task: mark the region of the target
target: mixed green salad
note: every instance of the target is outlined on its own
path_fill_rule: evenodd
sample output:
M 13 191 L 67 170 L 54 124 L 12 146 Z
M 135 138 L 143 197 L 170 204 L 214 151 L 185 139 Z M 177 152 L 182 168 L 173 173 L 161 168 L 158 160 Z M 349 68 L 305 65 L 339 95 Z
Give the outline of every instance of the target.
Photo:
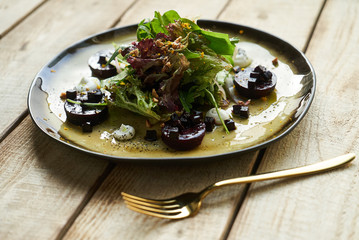
M 138 25 L 137 34 L 137 42 L 133 42 L 130 46 L 118 46 L 115 52 L 110 59 L 107 64 L 114 60 L 123 63 L 126 67 L 117 75 L 106 80 L 107 89 L 115 95 L 113 104 L 119 107 L 124 108 L 150 118 L 158 120 L 165 120 L 172 112 L 183 111 L 190 112 L 194 109 L 200 109 L 220 106 L 226 102 L 223 86 L 223 76 L 227 75 L 232 68 L 232 58 L 236 43 L 238 39 L 232 39 L 226 34 L 204 30 L 191 20 L 180 17 L 176 11 L 170 10 L 162 15 L 156 11 L 154 18 L 149 21 L 144 20 Z
M 181 18 L 175 10 L 169 10 L 162 15 L 156 11 L 153 20 L 144 20 L 139 23 L 137 30 L 137 40 L 129 44 L 123 45 L 115 45 L 115 50 L 102 50 L 91 56 L 89 60 L 89 66 L 92 72 L 92 77 L 84 79 L 73 89 L 66 92 L 65 111 L 69 122 L 82 126 L 83 131 L 92 131 L 92 126 L 101 123 L 106 118 L 108 109 L 122 108 L 144 116 L 151 124 L 161 122 L 161 138 L 166 145 L 177 150 L 188 150 L 200 145 L 206 132 L 211 132 L 218 125 L 222 125 L 225 132 L 236 129 L 235 123 L 229 112 L 224 109 L 231 105 L 233 115 L 245 118 L 249 117 L 248 105 L 251 98 L 259 98 L 269 94 L 275 87 L 277 79 L 275 75 L 264 67 L 260 65 L 254 68 L 246 67 L 251 64 L 251 60 L 246 56 L 245 51 L 235 46 L 239 39 L 231 38 L 226 34 L 202 29 L 194 22 L 186 18 Z M 119 140 L 127 140 L 135 136 L 135 132 L 132 126 L 121 125 L 120 129 L 112 134 Z M 147 130 L 145 140 L 155 141 L 157 133 L 152 130 Z M 236 93 L 248 100 L 247 102 L 235 98 L 230 90 L 235 88 Z M 227 99 L 226 91 L 235 102 L 230 103 Z

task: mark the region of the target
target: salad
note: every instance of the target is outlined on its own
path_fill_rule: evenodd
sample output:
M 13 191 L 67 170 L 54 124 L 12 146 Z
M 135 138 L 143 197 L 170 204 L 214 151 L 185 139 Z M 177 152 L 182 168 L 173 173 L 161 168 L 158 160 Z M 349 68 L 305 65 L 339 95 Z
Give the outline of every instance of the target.
M 115 50 L 104 50 L 93 55 L 89 60 L 89 65 L 93 76 L 82 79 L 78 85 L 64 94 L 67 121 L 82 126 L 83 131 L 88 132 L 92 130 L 92 126 L 99 124 L 105 120 L 109 110 L 114 111 L 119 108 L 131 111 L 147 118 L 146 127 L 156 124 L 161 124 L 161 138 L 166 145 L 177 150 L 189 150 L 200 145 L 206 132 L 214 131 L 215 125 L 220 125 L 227 134 L 236 128 L 232 117 L 249 118 L 249 111 L 250 99 L 263 97 L 269 94 L 274 90 L 277 79 L 275 75 L 264 67 L 260 65 L 254 68 L 246 68 L 252 61 L 242 49 L 236 48 L 237 38 L 231 38 L 226 34 L 203 29 L 190 19 L 180 17 L 176 11 L 170 10 L 162 15 L 156 11 L 153 20 L 144 20 L 139 23 L 137 30 L 137 41 L 124 45 L 115 44 Z M 119 140 L 129 140 L 135 135 L 135 129 L 129 125 L 122 124 L 120 128 L 113 132 L 113 136 Z M 149 129 L 144 137 L 147 141 L 157 141 L 157 131 Z M 232 108 L 232 115 L 222 109 Z M 237 95 L 242 96 L 239 101 Z

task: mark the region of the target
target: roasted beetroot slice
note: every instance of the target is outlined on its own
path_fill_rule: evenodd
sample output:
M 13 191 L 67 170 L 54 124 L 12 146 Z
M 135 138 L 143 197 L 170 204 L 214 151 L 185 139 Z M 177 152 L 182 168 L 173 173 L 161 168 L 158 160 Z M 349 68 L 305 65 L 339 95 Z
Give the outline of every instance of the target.
M 273 72 L 271 78 L 271 79 L 267 81 L 257 81 L 256 83 L 255 79 L 251 78 L 251 73 L 253 73 L 253 68 L 248 68 L 243 71 L 241 71 L 235 74 L 234 84 L 235 86 L 236 91 L 242 96 L 252 99 L 256 99 L 269 95 L 275 88 L 277 82 L 277 78 L 275 74 Z
M 189 150 L 193 149 L 200 145 L 202 141 L 205 134 L 206 129 L 206 125 L 202 122 L 192 127 L 181 130 L 175 129 L 177 127 L 169 126 L 171 125 L 166 125 L 162 128 L 162 132 L 161 137 L 164 143 L 171 148 L 182 151 Z
M 92 126 L 96 125 L 102 122 L 106 119 L 108 111 L 108 110 L 107 106 L 100 108 L 95 109 L 87 108 L 84 106 L 77 104 L 70 103 L 66 101 L 65 102 L 64 107 L 66 112 L 67 120 L 68 121 L 76 125 L 80 125 L 80 126 L 86 123 L 90 122 Z
M 111 77 L 117 75 L 117 70 L 114 66 L 110 64 L 106 66 L 105 66 L 107 62 L 105 57 L 109 58 L 113 55 L 112 54 L 110 50 L 101 50 L 90 57 L 88 61 L 88 64 L 91 70 L 93 75 L 98 78 L 103 79 Z

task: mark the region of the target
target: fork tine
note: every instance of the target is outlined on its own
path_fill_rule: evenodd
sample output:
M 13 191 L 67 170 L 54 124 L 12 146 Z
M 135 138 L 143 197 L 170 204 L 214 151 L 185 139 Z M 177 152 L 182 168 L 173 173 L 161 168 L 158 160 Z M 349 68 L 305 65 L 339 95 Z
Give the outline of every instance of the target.
M 168 201 L 157 201 L 147 202 L 147 199 L 135 197 L 134 198 L 128 197 L 126 196 L 129 194 L 123 194 L 123 198 L 127 203 L 131 203 L 143 206 L 147 206 L 153 208 L 164 209 L 168 209 L 179 208 L 180 206 L 179 204 L 174 201 L 176 200 Z M 141 201 L 139 200 L 137 199 L 141 199 Z
M 150 216 L 162 218 L 167 219 L 179 219 L 187 217 L 189 215 L 179 214 L 173 215 L 169 215 L 161 213 L 158 213 L 142 209 L 135 207 L 131 205 L 127 205 L 127 207 L 131 210 L 135 211 L 139 213 L 145 214 Z
M 170 208 L 172 209 L 164 208 L 158 208 L 157 206 L 155 207 L 143 205 L 132 202 L 126 202 L 126 205 L 129 206 L 135 207 L 142 210 L 147 210 L 153 212 L 161 213 L 166 214 L 177 214 L 181 212 L 181 209 L 179 208 Z
M 127 203 L 131 203 L 143 206 L 147 206 L 152 208 L 165 209 L 171 209 L 180 207 L 180 205 L 175 203 L 176 204 L 168 204 L 152 203 L 141 201 L 139 201 L 135 199 L 128 199 L 127 197 L 123 197 L 123 198 Z
M 121 192 L 121 193 L 124 198 L 126 197 L 128 199 L 133 199 L 139 201 L 150 203 L 165 204 L 174 203 L 175 201 L 174 199 L 164 200 L 157 200 L 144 198 L 138 197 L 130 194 L 124 193 L 126 192 Z

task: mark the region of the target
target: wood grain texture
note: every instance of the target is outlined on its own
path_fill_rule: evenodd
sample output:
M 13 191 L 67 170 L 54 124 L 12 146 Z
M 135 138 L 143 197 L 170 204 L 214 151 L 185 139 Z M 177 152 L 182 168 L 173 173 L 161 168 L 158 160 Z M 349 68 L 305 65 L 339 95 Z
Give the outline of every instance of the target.
M 306 0 L 300 1 L 300 5 L 291 1 L 281 0 L 265 1 L 257 0 L 254 0 L 245 2 L 243 1 L 231 1 L 219 17 L 220 20 L 228 21 L 260 29 L 267 32 L 275 35 L 289 42 L 298 48 L 302 50 L 309 38 L 317 17 L 324 2 L 324 0 Z
M 189 191 L 198 191 L 215 181 L 228 178 L 247 175 L 247 169 L 251 167 L 253 154 L 248 154 L 239 158 L 229 158 L 214 162 L 207 162 L 191 165 L 175 164 L 158 166 L 144 165 L 119 164 L 108 177 L 101 187 L 78 217 L 64 239 L 192 239 L 219 239 L 226 227 L 228 219 L 233 209 L 238 194 L 243 190 L 243 186 L 239 185 L 216 191 L 206 198 L 200 212 L 197 216 L 179 221 L 172 221 L 155 218 L 136 213 L 126 208 L 121 197 L 121 192 L 124 191 L 132 194 L 155 198 L 168 198 Z
M 239 176 L 247 175 L 257 154 L 251 153 L 237 159 L 233 158 L 225 159 L 219 162 L 203 163 L 192 165 L 165 165 L 161 166 L 121 164 L 117 166 L 75 222 L 64 239 L 109 239 L 113 238 L 124 239 L 197 239 L 201 238 L 218 239 L 226 228 L 228 218 L 233 210 L 234 204 L 239 193 L 243 190 L 243 186 L 234 186 L 226 190 L 222 190 L 211 194 L 205 202 L 200 214 L 194 218 L 186 219 L 182 221 L 169 221 L 150 217 L 135 213 L 125 207 L 120 195 L 122 191 L 154 198 L 170 197 L 188 191 L 196 191 L 218 180 Z M 162 12 L 175 8 L 183 16 L 191 17 L 192 13 L 214 19 L 218 15 L 225 2 L 219 1 L 196 1 L 195 3 L 187 1 L 182 2 L 179 6 L 177 1 L 168 1 L 164 5 L 159 2 L 138 1 L 121 19 L 119 26 L 138 22 L 144 18 L 153 16 L 155 10 Z M 206 4 L 208 8 L 201 10 L 202 4 Z
M 33 124 L 29 116 L 0 144 L 0 239 L 54 239 L 84 199 L 95 182 L 107 167 L 107 161 L 102 161 L 68 148 L 61 144 L 54 141 L 44 134 Z
M 22 20 L 27 16 L 39 6 L 47 0 L 3 0 L 1 1 L 0 2 L 0 39 L 9 31 L 17 25 Z
M 308 48 L 307 55 L 316 70 L 318 83 L 315 100 L 309 114 L 293 133 L 269 149 L 259 171 L 268 171 L 312 163 L 349 152 L 359 153 L 358 129 L 359 105 L 358 72 L 357 60 L 359 56 L 359 20 L 357 16 L 359 5 L 359 1 L 349 1 L 329 0 L 326 4 Z M 264 235 L 266 239 L 359 239 L 359 168 L 358 160 L 354 160 L 353 164 L 344 168 L 315 176 L 287 181 L 276 181 L 269 183 L 257 183 L 252 186 L 247 199 L 235 222 L 229 239 L 262 239 Z
M 39 131 L 28 117 L 8 136 L 0 144 L 0 213 L 0 239 L 45 239 L 56 238 L 63 228 L 81 208 L 98 179 L 105 170 L 107 165 L 107 161 L 101 161 L 70 149 L 55 142 Z M 27 18 L 0 40 L 0 82 L 6 86 L 6 91 L 0 91 L 0 99 L 2 103 L 0 107 L 0 133 L 26 109 L 26 100 L 28 88 L 37 71 L 58 52 L 72 43 L 91 34 L 101 31 L 112 26 L 133 1 L 112 1 L 100 2 L 95 0 L 86 2 L 87 6 L 81 1 L 54 1 L 47 2 Z M 120 5 L 122 8 L 113 8 Z
M 229 1 L 217 0 L 211 0 L 205 1 L 201 0 L 197 1 L 189 0 L 176 1 L 172 0 L 168 1 L 164 4 L 164 0 L 151 0 L 151 2 L 144 0 L 140 0 L 127 11 L 121 19 L 118 26 L 129 24 L 135 24 L 139 23 L 142 19 L 147 18 L 152 18 L 154 14 L 154 11 L 158 11 L 162 13 L 172 9 L 176 10 L 180 15 L 181 17 L 185 17 L 193 20 L 201 18 L 216 19 L 217 17 L 226 6 Z
M 230 216 L 238 205 L 238 200 L 243 192 L 243 187 L 235 186 L 212 193 L 205 201 L 203 208 L 196 217 L 178 221 L 169 221 L 145 216 L 131 211 L 126 208 L 120 196 L 121 191 L 143 196 L 157 198 L 169 197 L 185 192 L 198 190 L 217 180 L 246 175 L 251 168 L 256 156 L 251 153 L 246 155 L 240 156 L 236 159 L 227 159 L 222 162 L 217 162 L 188 166 L 140 166 L 125 164 L 119 164 L 106 180 L 76 220 L 64 239 L 109 239 L 113 238 L 124 239 L 220 239 L 229 228 Z M 153 16 L 153 10 L 164 11 L 171 8 L 171 4 L 176 5 L 175 1 L 169 1 L 163 10 L 158 6 L 146 5 L 144 1 L 139 1 L 124 15 L 119 25 L 138 22 L 143 18 Z M 218 5 L 211 7 L 212 1 L 205 1 L 206 7 L 202 14 L 201 8 L 196 8 L 196 16 L 200 15 L 206 18 L 213 18 L 218 15 L 223 19 L 227 11 L 233 11 L 233 8 L 240 6 L 244 9 L 250 3 L 242 1 L 238 2 L 231 1 L 231 5 L 216 13 L 213 9 L 221 9 Z M 300 38 L 295 42 L 299 45 L 304 46 L 312 27 L 313 23 L 308 21 L 298 30 L 301 31 Z M 273 16 L 274 20 L 268 22 L 268 27 L 272 26 L 273 22 L 276 22 L 277 32 L 283 32 L 289 27 L 281 25 L 282 17 L 287 16 L 283 13 L 281 17 Z M 320 8 L 321 0 L 306 16 L 315 22 Z M 178 10 L 182 15 L 186 16 L 193 11 L 193 3 L 189 3 Z M 297 12 L 286 20 L 295 25 L 297 18 L 303 13 Z M 241 18 L 233 14 L 231 21 L 238 22 Z M 264 21 L 261 28 L 267 28 Z M 272 6 L 272 8 L 280 7 L 279 2 L 277 6 Z M 297 5 L 294 1 L 292 6 Z M 288 32 L 289 37 L 292 32 Z M 306 2 L 309 6 L 311 3 Z M 191 6 L 190 10 L 186 9 Z
M 112 26 L 133 1 L 118 0 L 104 1 L 92 0 L 86 2 L 86 7 L 82 1 L 63 0 L 56 0 L 48 2 L 40 8 L 0 40 L 0 82 L 6 82 L 7 91 L 0 91 L 0 100 L 3 104 L 0 105 L 0 132 L 3 132 L 26 108 L 26 100 L 29 87 L 34 77 L 41 67 L 53 58 L 58 53 L 71 44 L 81 39 L 90 35 L 104 30 Z

